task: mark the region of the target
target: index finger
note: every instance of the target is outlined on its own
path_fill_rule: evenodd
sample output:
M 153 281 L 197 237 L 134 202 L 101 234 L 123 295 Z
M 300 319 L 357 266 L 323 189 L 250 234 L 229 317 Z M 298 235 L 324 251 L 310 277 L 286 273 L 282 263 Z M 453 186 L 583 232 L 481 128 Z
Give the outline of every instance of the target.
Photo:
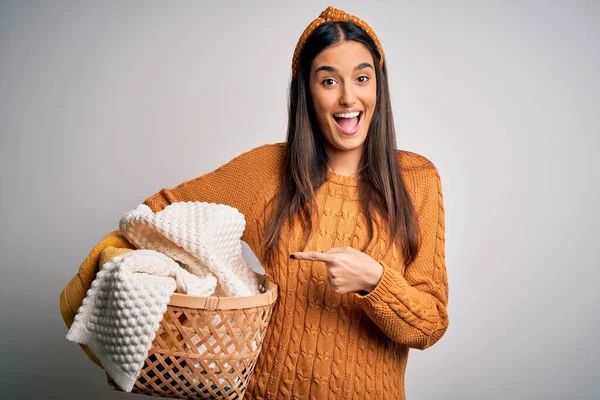
M 309 260 L 318 261 L 329 262 L 333 261 L 333 255 L 316 251 L 309 251 L 307 252 L 294 252 L 290 254 L 290 258 L 300 260 Z

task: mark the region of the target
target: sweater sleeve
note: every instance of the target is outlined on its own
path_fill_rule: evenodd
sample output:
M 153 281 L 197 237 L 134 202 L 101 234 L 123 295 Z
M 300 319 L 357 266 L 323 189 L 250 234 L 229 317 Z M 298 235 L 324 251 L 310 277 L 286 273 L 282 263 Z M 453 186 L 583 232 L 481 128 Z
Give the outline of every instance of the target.
M 258 205 L 258 197 L 261 193 L 258 182 L 260 170 L 268 157 L 267 149 L 269 145 L 263 145 L 247 151 L 235 157 L 211 171 L 190 180 L 185 181 L 172 188 L 164 188 L 147 198 L 143 202 L 154 212 L 158 212 L 168 205 L 176 202 L 195 201 L 224 204 L 237 208 L 244 216 L 247 224 L 243 234 L 241 240 L 248 242 L 250 228 Z
M 448 285 L 445 264 L 445 230 L 443 197 L 440 177 L 436 168 L 431 164 L 426 170 L 411 176 L 417 194 L 413 199 L 418 218 L 421 237 L 421 244 L 415 260 L 406 269 L 404 276 L 398 267 L 380 261 L 383 268 L 383 274 L 375 288 L 365 295 L 357 294 L 362 303 L 363 310 L 382 330 L 390 338 L 409 347 L 423 350 L 435 344 L 446 332 L 449 322 L 447 311 L 448 295 Z

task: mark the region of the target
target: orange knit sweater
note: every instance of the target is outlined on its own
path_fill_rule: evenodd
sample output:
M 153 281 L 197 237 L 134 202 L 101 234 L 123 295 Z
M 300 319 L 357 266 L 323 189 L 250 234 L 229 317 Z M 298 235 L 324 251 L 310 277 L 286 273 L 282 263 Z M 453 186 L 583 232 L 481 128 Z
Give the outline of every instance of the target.
M 444 210 L 440 178 L 435 166 L 423 156 L 398 149 L 398 155 L 405 184 L 418 214 L 422 241 L 416 260 L 406 269 L 401 253 L 395 245 L 384 255 L 387 238 L 375 233 L 375 238 L 365 252 L 383 265 L 383 274 L 375 289 L 365 295 L 354 293 L 338 294 L 327 286 L 325 265 L 319 261 L 290 260 L 289 254 L 301 250 L 302 233 L 298 225 L 290 230 L 284 225 L 277 253 L 275 268 L 265 267 L 270 278 L 279 285 L 279 294 L 255 369 L 248 385 L 244 399 L 405 399 L 404 380 L 409 348 L 424 349 L 436 343 L 447 330 L 449 319 L 447 314 L 448 286 L 445 264 Z M 276 193 L 285 143 L 272 143 L 254 148 L 239 155 L 212 171 L 168 189 L 163 189 L 143 202 L 155 212 L 176 201 L 202 201 L 227 204 L 236 208 L 245 215 L 247 223 L 242 237 L 259 259 L 263 259 L 262 241 L 266 223 L 272 211 L 270 201 Z M 357 179 L 329 171 L 327 180 L 316 192 L 321 216 L 305 250 L 325 250 L 331 247 L 351 246 L 360 249 L 367 241 L 366 221 L 359 208 Z M 84 291 L 90 283 L 90 273 L 82 266 L 78 275 L 86 275 L 86 279 L 75 279 L 62 291 L 61 310 L 68 325 L 85 295 Z M 94 250 L 97 255 L 105 246 L 132 247 L 114 231 Z M 379 226 L 384 226 L 378 215 L 374 216 Z

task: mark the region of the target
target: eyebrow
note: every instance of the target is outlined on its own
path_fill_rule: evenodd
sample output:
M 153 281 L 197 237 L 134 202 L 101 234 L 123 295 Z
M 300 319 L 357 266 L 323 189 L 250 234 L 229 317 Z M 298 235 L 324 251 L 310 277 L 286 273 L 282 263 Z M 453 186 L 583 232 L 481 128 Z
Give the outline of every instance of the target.
M 332 72 L 336 72 L 337 74 L 338 70 L 337 69 L 331 66 L 323 65 L 324 66 L 320 66 L 315 70 L 315 74 L 322 70 L 325 71 Z M 355 70 L 359 70 L 363 69 L 368 68 L 374 69 L 372 65 L 369 62 L 365 62 L 358 65 L 353 69 Z

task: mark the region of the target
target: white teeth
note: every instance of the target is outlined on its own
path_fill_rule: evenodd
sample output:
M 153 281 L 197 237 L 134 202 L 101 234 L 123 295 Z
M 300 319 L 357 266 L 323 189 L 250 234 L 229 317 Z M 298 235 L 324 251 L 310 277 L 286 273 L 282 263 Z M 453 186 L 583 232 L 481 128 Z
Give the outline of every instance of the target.
M 334 114 L 335 117 L 340 118 L 352 118 L 356 117 L 360 115 L 360 112 L 353 112 L 351 113 L 346 113 Z

